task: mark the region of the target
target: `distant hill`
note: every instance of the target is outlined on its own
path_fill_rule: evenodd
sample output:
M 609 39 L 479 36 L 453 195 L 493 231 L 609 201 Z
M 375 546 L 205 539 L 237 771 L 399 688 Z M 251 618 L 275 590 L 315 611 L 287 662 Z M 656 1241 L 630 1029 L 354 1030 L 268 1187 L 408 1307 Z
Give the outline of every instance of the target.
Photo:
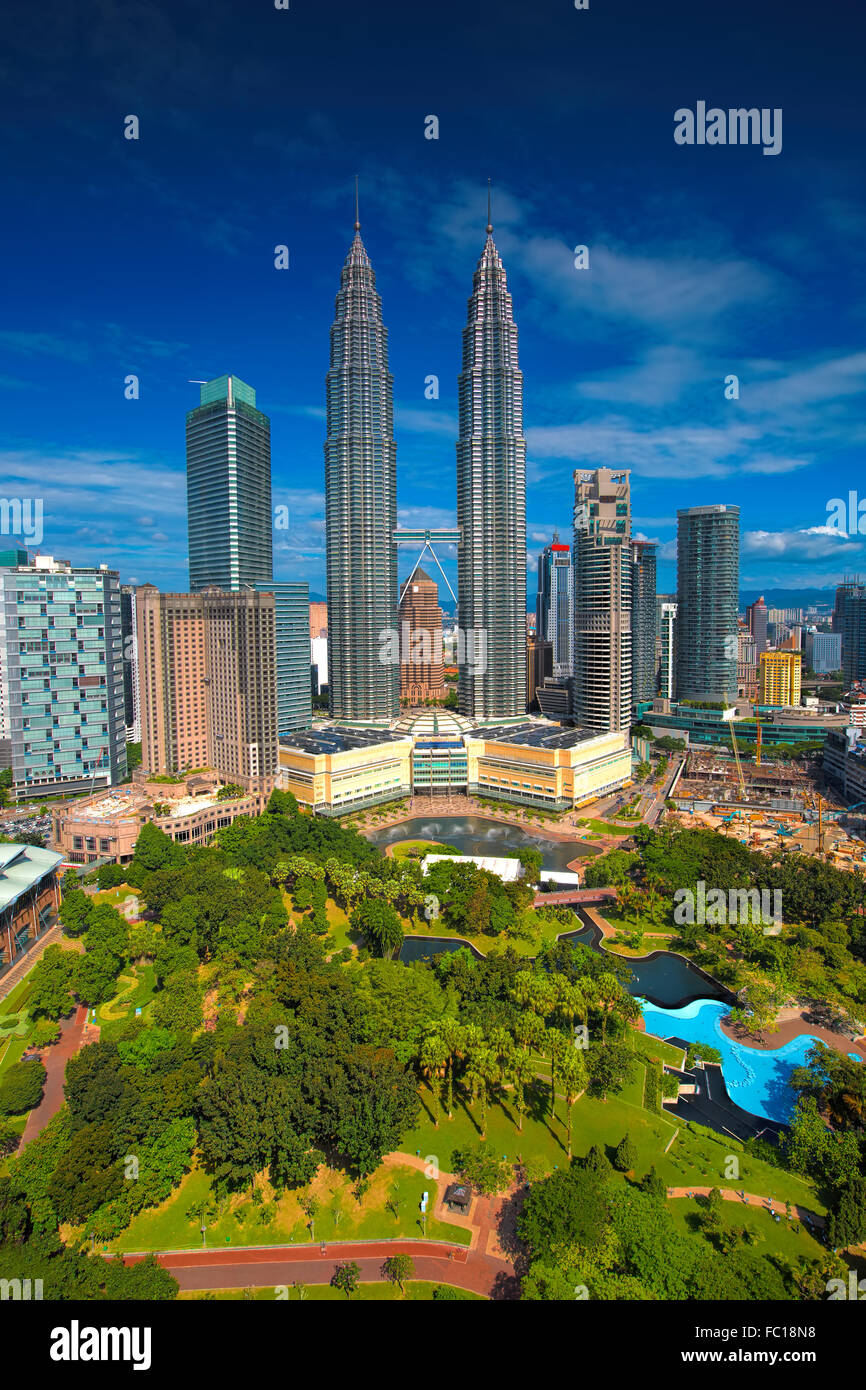
M 762 595 L 768 608 L 807 608 L 813 605 L 823 605 L 833 609 L 835 598 L 835 585 L 824 589 L 812 588 L 792 589 L 752 589 L 739 591 L 740 608 L 744 608 L 752 603 Z

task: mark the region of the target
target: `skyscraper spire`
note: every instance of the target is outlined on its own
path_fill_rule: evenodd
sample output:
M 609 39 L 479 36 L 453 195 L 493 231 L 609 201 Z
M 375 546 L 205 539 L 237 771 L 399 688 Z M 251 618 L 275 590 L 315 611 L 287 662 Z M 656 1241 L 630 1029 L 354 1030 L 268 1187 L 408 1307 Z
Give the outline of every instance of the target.
M 355 217 L 354 228 L 355 232 L 359 232 L 361 225 L 359 219 L 359 183 L 358 174 L 355 177 Z
M 458 559 L 458 618 L 467 645 L 486 645 L 486 664 L 464 664 L 459 673 L 459 706 L 461 714 L 484 721 L 525 716 L 526 508 L 526 450 L 522 418 L 522 375 L 518 366 L 517 335 L 505 273 L 488 224 L 487 238 L 475 272 L 463 342 L 462 370 L 459 377 L 459 412 L 457 520 L 462 533 Z
M 382 630 L 396 628 L 397 596 L 396 559 L 393 537 L 396 526 L 396 470 L 393 431 L 393 380 L 388 367 L 387 336 L 371 263 L 360 236 L 356 201 L 355 234 L 341 274 L 330 338 L 330 364 L 327 376 L 327 433 L 325 448 L 326 550 L 328 612 L 330 713 L 336 718 L 386 723 L 399 713 L 399 666 L 380 661 Z
M 488 235 L 492 234 L 493 230 L 491 214 L 491 181 L 488 177 L 488 213 L 486 231 Z

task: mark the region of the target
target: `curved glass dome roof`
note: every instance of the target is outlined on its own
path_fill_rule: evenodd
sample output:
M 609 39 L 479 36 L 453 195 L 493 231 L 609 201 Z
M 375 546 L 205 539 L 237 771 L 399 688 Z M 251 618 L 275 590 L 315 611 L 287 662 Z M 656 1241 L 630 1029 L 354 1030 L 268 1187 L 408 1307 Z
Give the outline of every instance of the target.
M 474 721 L 453 711 L 436 708 L 426 708 L 406 711 L 390 725 L 392 730 L 408 734 L 415 738 L 426 739 L 437 738 L 459 738 L 475 729 L 476 725 Z

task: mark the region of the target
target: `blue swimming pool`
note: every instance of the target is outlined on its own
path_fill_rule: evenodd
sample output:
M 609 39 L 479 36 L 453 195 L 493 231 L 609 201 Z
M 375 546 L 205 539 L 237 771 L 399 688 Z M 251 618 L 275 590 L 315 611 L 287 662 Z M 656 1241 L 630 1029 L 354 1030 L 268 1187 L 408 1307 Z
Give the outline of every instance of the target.
M 731 1100 L 748 1112 L 782 1123 L 790 1121 L 796 1096 L 787 1083 L 793 1069 L 805 1064 L 809 1050 L 818 1039 L 810 1035 L 803 1035 L 778 1048 L 766 1051 L 745 1047 L 730 1040 L 722 1031 L 720 1021 L 729 1011 L 729 1006 L 712 1000 L 697 1000 L 679 1009 L 663 1009 L 640 999 L 647 1032 L 663 1038 L 675 1036 L 689 1042 L 704 1042 L 716 1048 L 722 1056 L 722 1072 Z

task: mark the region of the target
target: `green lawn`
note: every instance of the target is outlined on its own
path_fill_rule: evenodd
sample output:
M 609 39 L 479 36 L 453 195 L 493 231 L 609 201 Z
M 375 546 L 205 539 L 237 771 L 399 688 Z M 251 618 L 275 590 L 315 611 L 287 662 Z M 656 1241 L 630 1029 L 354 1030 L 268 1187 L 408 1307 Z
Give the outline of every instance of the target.
M 821 1259 L 827 1255 L 826 1248 L 811 1235 L 804 1224 L 793 1220 L 789 1226 L 784 1217 L 777 1223 L 766 1210 L 741 1203 L 724 1203 L 722 1222 L 725 1228 L 739 1230 L 749 1229 L 759 1237 L 753 1248 L 761 1256 L 795 1260 L 799 1258 Z M 668 1207 L 681 1230 L 693 1232 L 699 1229 L 699 1219 L 705 1210 L 704 1204 L 698 1199 L 681 1198 L 669 1201 Z
M 747 1154 L 739 1140 L 688 1127 L 667 1113 L 655 1114 L 643 1108 L 643 1066 L 637 1078 L 607 1102 L 584 1095 L 574 1106 L 572 1130 L 574 1155 L 583 1156 L 594 1143 L 606 1148 L 609 1157 L 628 1131 L 639 1153 L 635 1172 L 641 1177 L 652 1165 L 669 1186 L 718 1186 L 745 1190 L 781 1201 L 791 1200 L 821 1214 L 825 1209 L 810 1182 Z M 487 1136 L 497 1154 L 512 1162 L 519 1158 L 544 1160 L 550 1168 L 567 1164 L 563 1099 L 557 1098 L 555 1119 L 547 1113 L 548 1084 L 540 1080 L 530 1091 L 530 1103 L 522 1134 L 517 1132 L 511 1097 L 488 1107 Z M 437 1157 L 441 1169 L 450 1169 L 453 1150 L 477 1143 L 480 1137 L 476 1114 L 462 1099 L 455 1105 L 454 1120 L 442 1119 L 438 1131 L 433 1125 L 428 1090 L 422 1087 L 425 1121 L 403 1140 L 403 1149 Z M 635 1033 L 635 1052 L 655 1053 L 667 1061 L 680 1060 L 680 1055 L 664 1056 L 664 1044 Z M 739 1166 L 737 1177 L 725 1177 L 734 1156 Z
M 433 854 L 441 852 L 444 847 L 445 842 L 441 842 L 410 839 L 393 843 L 390 847 L 391 855 L 396 859 L 404 859 L 410 857 L 423 857 L 427 854 Z
M 99 903 L 108 903 L 115 907 L 128 898 L 137 896 L 137 890 L 128 885 L 122 884 L 114 888 L 99 890 L 92 896 L 92 901 Z
M 423 1231 L 418 1207 L 424 1190 L 430 1192 L 430 1209 L 435 1205 L 436 1182 L 414 1168 L 382 1166 L 371 1176 L 369 1189 L 359 1205 L 352 1194 L 350 1180 L 339 1170 L 321 1169 L 313 1187 L 321 1207 L 315 1218 L 315 1241 L 327 1241 L 399 1237 L 422 1238 Z M 109 1244 L 114 1251 L 164 1250 L 201 1247 L 199 1218 L 188 1219 L 186 1213 L 211 1195 L 211 1179 L 206 1173 L 196 1168 L 161 1206 L 139 1214 L 123 1234 Z M 308 1219 L 299 1206 L 297 1192 L 288 1193 L 281 1197 L 273 1223 L 265 1224 L 247 1194 L 235 1194 L 216 1222 L 208 1227 L 208 1247 L 310 1243 Z M 426 1237 L 461 1244 L 469 1244 L 470 1231 L 428 1218 Z M 395 1184 L 398 1192 L 398 1215 L 385 1205 Z M 240 1210 L 240 1221 L 233 1213 Z
M 407 1281 L 402 1294 L 398 1287 L 388 1282 L 359 1283 L 351 1301 L 433 1301 L 433 1290 L 440 1285 L 427 1281 Z M 274 1299 L 275 1291 L 273 1287 L 246 1289 L 228 1289 L 204 1291 L 181 1291 L 177 1298 L 184 1301 L 241 1300 L 251 1297 L 254 1301 L 269 1301 Z M 346 1301 L 346 1294 L 327 1284 L 308 1284 L 303 1286 L 304 1292 L 302 1300 L 294 1283 L 288 1286 L 289 1301 Z M 466 1290 L 457 1289 L 461 1299 L 476 1301 L 486 1301 L 482 1295 Z
M 593 818 L 577 820 L 577 826 L 590 830 L 598 835 L 606 835 L 627 836 L 632 833 L 632 828 Z

